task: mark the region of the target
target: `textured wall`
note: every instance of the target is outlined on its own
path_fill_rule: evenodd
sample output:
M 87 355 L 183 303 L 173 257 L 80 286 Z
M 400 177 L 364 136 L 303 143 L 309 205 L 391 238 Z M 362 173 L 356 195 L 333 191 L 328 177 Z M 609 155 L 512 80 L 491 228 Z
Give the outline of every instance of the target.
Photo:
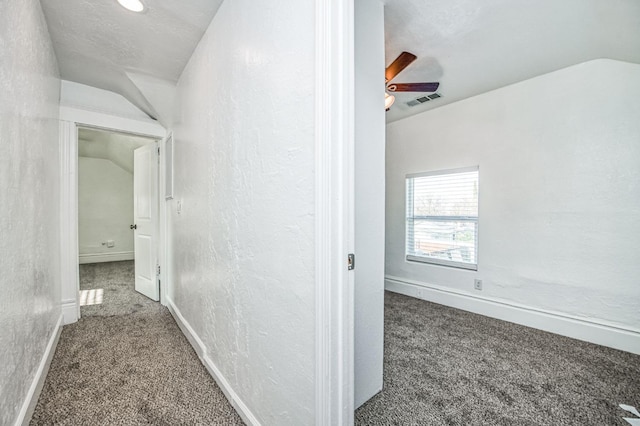
M 110 115 L 144 121 L 150 120 L 148 116 L 121 95 L 113 92 L 82 84 L 65 80 L 61 80 L 61 86 L 60 105 L 91 111 L 95 111 L 105 113 Z
M 480 296 L 516 302 L 526 306 L 569 314 L 638 330 L 640 326 L 640 270 L 638 238 L 640 234 L 640 88 L 640 65 L 608 60 L 596 60 L 574 66 L 392 123 L 387 131 L 387 213 L 386 274 L 438 285 Z M 405 174 L 476 165 L 480 167 L 479 212 L 479 258 L 478 273 L 404 261 L 405 215 Z M 473 290 L 473 278 L 484 279 L 482 294 Z M 593 89 L 606 81 L 606 92 L 594 98 Z
M 104 159 L 80 157 L 78 165 L 78 202 L 79 251 L 80 255 L 116 252 L 133 252 L 134 247 L 133 231 L 128 227 L 133 223 L 133 174 L 119 167 L 109 160 Z M 115 245 L 112 249 L 100 243 L 114 239 Z
M 0 390 L 0 424 L 12 424 L 17 417 L 60 314 L 59 245 L 59 214 L 58 105 L 60 85 L 56 60 L 38 0 L 3 0 L 0 4 L 0 144 L 2 151 L 0 158 L 0 272 Z
M 175 198 L 170 219 L 173 241 L 172 288 L 168 294 L 203 341 L 208 354 L 234 390 L 263 425 L 312 424 L 314 420 L 314 191 L 314 2 L 294 0 L 265 3 L 240 0 L 223 3 L 178 82 L 175 128 Z M 177 214 L 178 202 L 182 202 L 182 212 Z

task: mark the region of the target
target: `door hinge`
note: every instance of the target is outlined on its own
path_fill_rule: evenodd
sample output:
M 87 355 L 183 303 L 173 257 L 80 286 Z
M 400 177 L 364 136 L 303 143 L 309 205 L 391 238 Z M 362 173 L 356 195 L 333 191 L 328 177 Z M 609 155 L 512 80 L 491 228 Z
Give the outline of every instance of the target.
M 160 148 L 158 145 L 157 150 L 157 154 L 160 155 Z
M 355 266 L 355 254 L 351 253 L 349 254 L 348 255 L 348 270 L 354 270 Z
M 157 275 L 159 276 L 161 273 L 161 269 L 160 265 L 157 265 Z

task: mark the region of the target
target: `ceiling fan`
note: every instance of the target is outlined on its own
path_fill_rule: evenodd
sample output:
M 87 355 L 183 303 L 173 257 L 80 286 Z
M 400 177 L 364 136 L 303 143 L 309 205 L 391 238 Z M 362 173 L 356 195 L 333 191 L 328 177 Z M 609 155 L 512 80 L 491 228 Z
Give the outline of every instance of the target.
M 385 97 L 385 108 L 387 112 L 395 100 L 395 96 L 389 94 L 388 92 L 435 92 L 439 86 L 439 82 L 411 83 L 396 83 L 390 84 L 389 82 L 394 78 L 417 58 L 414 54 L 404 51 L 385 69 L 385 82 L 386 86 Z

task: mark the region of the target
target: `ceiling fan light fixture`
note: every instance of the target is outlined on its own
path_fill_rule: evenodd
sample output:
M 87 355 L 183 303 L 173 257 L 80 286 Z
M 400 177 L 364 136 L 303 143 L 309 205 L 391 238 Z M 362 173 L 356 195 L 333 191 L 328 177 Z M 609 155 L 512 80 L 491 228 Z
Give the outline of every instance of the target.
M 385 92 L 385 109 L 388 109 L 392 106 L 395 101 L 395 96 L 389 94 Z
M 131 11 L 136 12 L 142 12 L 145 8 L 143 3 L 139 0 L 118 0 L 118 3 L 123 7 Z

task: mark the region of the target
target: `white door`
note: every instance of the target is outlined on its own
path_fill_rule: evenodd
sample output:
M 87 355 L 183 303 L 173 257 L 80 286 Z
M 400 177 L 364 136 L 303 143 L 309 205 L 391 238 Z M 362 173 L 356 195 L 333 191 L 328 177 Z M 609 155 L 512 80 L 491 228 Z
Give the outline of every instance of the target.
M 156 273 L 157 261 L 158 221 L 158 143 L 154 142 L 141 147 L 134 151 L 134 226 L 135 274 L 135 290 L 155 301 L 159 301 L 159 284 Z
M 384 94 L 384 26 L 383 3 L 379 1 L 357 0 L 355 6 L 355 79 L 354 210 L 355 257 L 354 362 L 354 400 L 356 408 L 362 404 L 382 389 L 383 383 L 384 298 L 385 228 L 385 139 Z

